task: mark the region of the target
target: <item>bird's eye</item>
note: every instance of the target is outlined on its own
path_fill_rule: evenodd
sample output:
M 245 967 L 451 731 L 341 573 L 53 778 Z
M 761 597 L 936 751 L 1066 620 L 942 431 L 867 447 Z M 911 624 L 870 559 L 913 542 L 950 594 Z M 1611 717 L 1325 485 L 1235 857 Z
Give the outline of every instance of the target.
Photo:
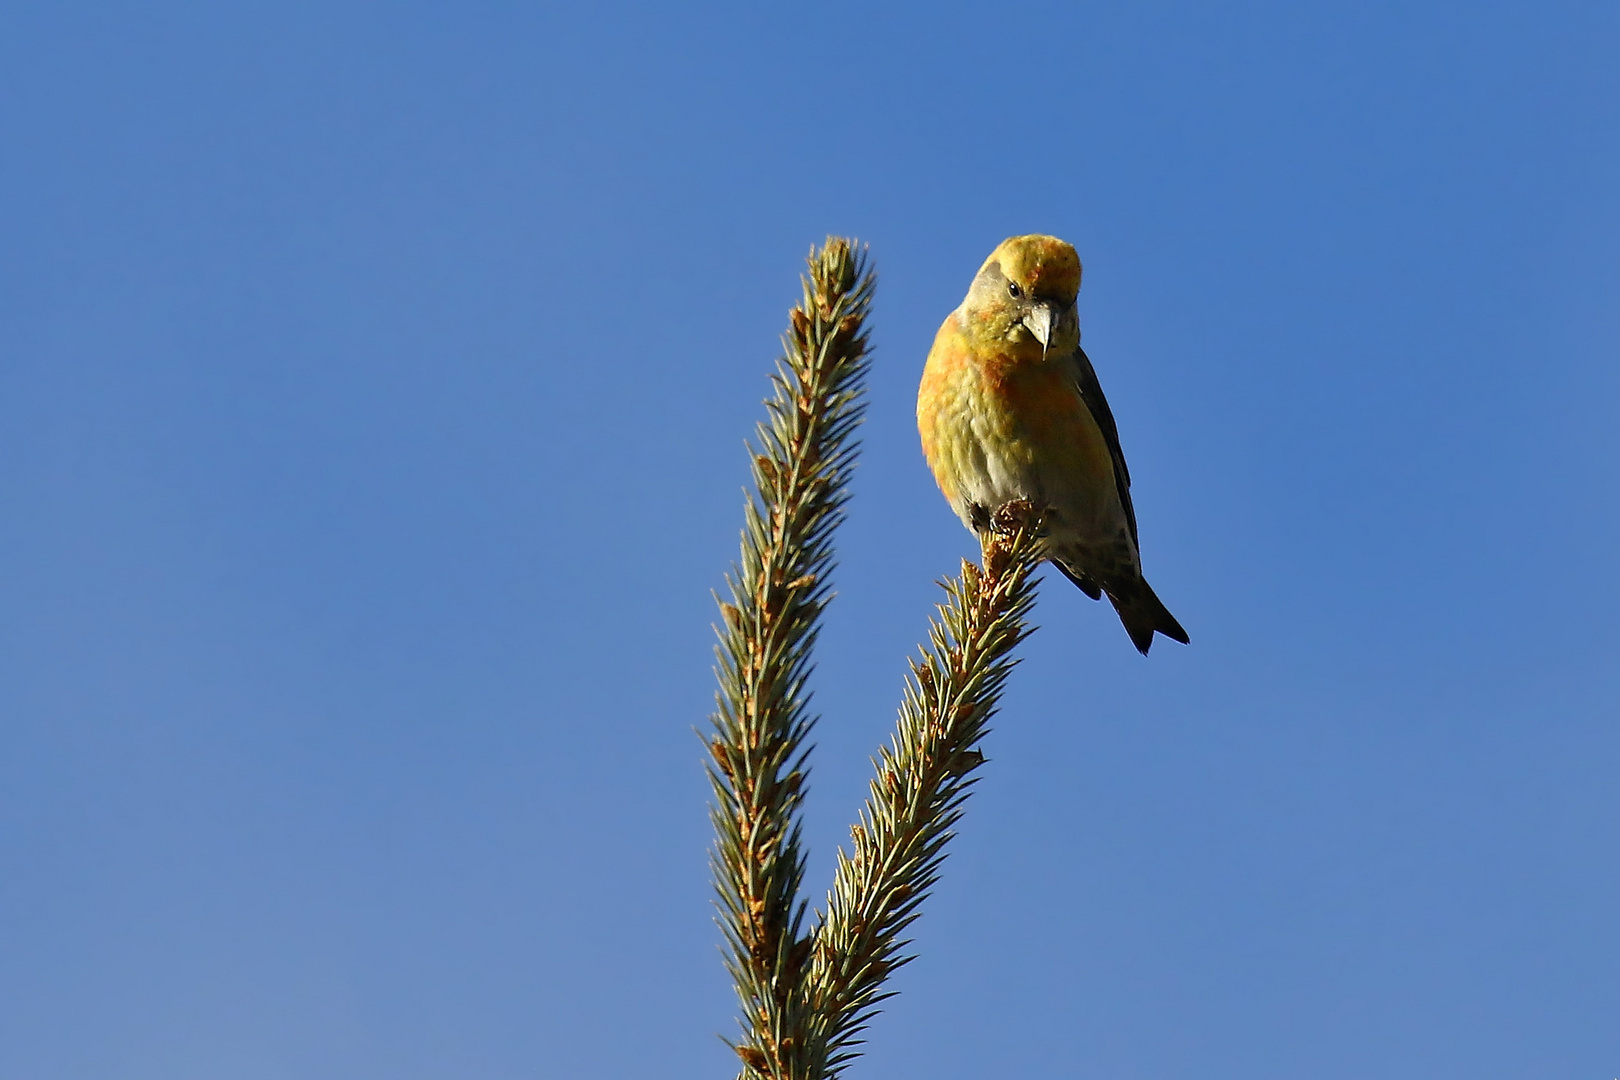
M 1013 298 L 1020 298 L 1022 295 L 1022 291 L 1019 285 L 1015 282 L 1010 282 L 1008 287 L 1009 295 Z

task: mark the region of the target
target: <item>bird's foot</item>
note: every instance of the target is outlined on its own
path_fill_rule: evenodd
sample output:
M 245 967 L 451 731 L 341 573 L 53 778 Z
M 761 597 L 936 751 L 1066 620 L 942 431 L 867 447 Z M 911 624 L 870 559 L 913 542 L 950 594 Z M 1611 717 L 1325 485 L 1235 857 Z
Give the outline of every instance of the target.
M 984 504 L 976 502 L 970 502 L 968 506 L 968 515 L 970 524 L 973 531 L 981 536 L 992 530 L 992 515 L 990 511 Z
M 1019 498 L 1003 504 L 988 516 L 990 528 L 998 535 L 1010 536 L 1021 530 L 1039 528 L 1045 515 L 1044 511 L 1037 507 L 1028 499 Z

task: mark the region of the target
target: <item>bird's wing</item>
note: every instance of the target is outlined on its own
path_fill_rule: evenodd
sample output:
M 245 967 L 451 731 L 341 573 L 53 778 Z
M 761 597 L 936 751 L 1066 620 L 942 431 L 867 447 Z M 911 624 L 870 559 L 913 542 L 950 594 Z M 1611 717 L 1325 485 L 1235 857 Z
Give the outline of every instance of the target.
M 1128 523 L 1133 544 L 1137 544 L 1137 525 L 1129 490 L 1130 480 L 1128 469 L 1120 444 L 1116 422 L 1102 390 L 1094 368 L 1083 350 L 1077 346 L 1075 356 L 1076 378 L 1081 395 L 1103 435 L 1111 454 L 1118 495 Z

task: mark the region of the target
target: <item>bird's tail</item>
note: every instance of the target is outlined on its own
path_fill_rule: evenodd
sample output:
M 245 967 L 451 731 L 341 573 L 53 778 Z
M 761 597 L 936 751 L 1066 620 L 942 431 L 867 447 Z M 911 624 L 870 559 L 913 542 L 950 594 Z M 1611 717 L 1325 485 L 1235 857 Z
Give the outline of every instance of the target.
M 1136 648 L 1144 655 L 1148 654 L 1155 631 L 1186 645 L 1189 640 L 1187 633 L 1158 598 L 1144 578 L 1136 577 L 1126 582 L 1112 582 L 1105 588 L 1108 596 Z

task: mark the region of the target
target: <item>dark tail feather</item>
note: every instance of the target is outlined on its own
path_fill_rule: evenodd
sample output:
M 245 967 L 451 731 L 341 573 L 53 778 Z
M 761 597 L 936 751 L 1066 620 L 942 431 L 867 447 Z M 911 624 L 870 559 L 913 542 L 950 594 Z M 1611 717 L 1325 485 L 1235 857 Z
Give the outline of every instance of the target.
M 1136 648 L 1144 655 L 1148 654 L 1155 631 L 1186 645 L 1189 640 L 1187 633 L 1157 597 L 1144 579 L 1137 578 L 1132 582 L 1110 586 L 1106 592 Z
M 1092 600 L 1100 600 L 1102 593 L 1100 586 L 1088 577 L 1071 569 L 1061 561 L 1053 558 L 1052 565 L 1056 566 L 1065 577 Z

